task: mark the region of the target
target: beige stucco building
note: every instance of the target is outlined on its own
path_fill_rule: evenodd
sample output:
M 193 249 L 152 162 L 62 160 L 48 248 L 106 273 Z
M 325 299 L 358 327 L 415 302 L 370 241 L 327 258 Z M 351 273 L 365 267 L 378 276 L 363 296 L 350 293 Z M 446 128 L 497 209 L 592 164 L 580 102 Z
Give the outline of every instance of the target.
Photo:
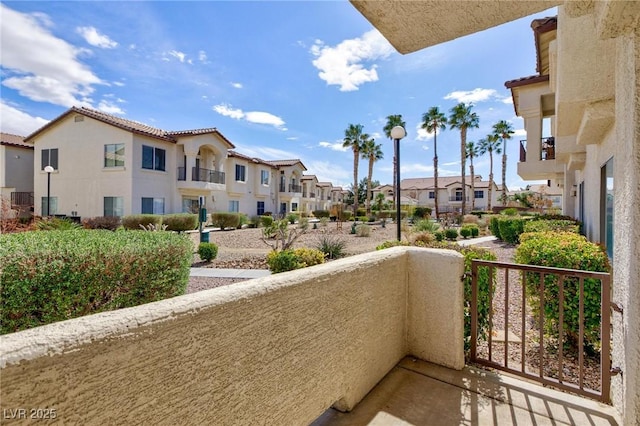
M 612 377 L 612 397 L 614 405 L 622 413 L 625 425 L 637 425 L 640 421 L 640 258 L 640 87 L 640 2 L 607 0 L 597 1 L 469 1 L 465 2 L 425 1 L 417 2 L 352 0 L 352 4 L 402 53 L 411 52 L 504 23 L 558 5 L 558 18 L 533 22 L 538 57 L 538 75 L 506 83 L 513 90 L 515 111 L 524 118 L 527 135 L 526 157 L 517 168 L 524 179 L 551 179 L 563 188 L 563 212 L 583 219 L 588 238 L 606 245 L 613 262 L 613 300 L 623 311 L 612 313 L 613 332 L 612 365 L 621 369 L 623 373 Z M 542 126 L 544 118 L 550 119 L 554 146 L 553 156 L 543 144 Z M 460 19 L 471 15 L 475 19 Z
M 0 218 L 29 214 L 33 206 L 33 167 L 34 149 L 33 145 L 25 142 L 22 136 L 5 133 L 1 133 L 0 138 L 0 198 L 3 204 L 0 210 Z
M 314 209 L 321 204 L 319 196 L 330 193 L 331 183 L 324 183 L 317 189 L 317 179 L 303 177 L 306 166 L 299 160 L 268 161 L 244 155 L 234 150 L 235 146 L 216 128 L 175 131 L 167 131 L 90 109 L 74 107 L 24 139 L 36 150 L 31 155 L 32 173 L 24 182 L 29 182 L 35 195 L 35 215 L 46 215 L 47 174 L 43 169 L 49 164 L 55 169 L 51 174 L 51 214 L 86 217 L 107 216 L 119 216 L 143 213 L 161 214 L 197 211 L 201 196 L 208 211 L 231 211 L 260 216 L 266 212 L 281 213 Z M 302 180 L 307 183 L 303 194 Z

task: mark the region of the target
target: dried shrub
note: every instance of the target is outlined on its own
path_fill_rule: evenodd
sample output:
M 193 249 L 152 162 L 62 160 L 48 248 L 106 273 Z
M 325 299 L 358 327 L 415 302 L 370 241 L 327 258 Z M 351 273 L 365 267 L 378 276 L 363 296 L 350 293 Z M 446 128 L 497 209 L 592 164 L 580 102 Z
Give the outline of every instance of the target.
M 162 223 L 162 216 L 154 214 L 140 214 L 136 215 L 131 215 L 122 217 L 122 224 L 125 229 L 130 230 L 139 230 L 142 228 L 147 229 L 149 225 L 160 226 Z
M 121 219 L 116 216 L 103 216 L 101 217 L 86 218 L 82 220 L 82 224 L 85 229 L 99 229 L 115 231 L 119 227 L 121 226 Z

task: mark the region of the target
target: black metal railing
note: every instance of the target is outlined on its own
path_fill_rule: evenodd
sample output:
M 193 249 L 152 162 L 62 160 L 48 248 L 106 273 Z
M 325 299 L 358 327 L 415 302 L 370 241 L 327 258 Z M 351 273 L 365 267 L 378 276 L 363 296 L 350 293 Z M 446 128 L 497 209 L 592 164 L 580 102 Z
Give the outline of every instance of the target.
M 11 200 L 11 204 L 12 208 L 17 207 L 30 207 L 34 205 L 34 192 L 11 192 L 10 196 Z
M 450 202 L 461 202 L 463 201 L 463 197 L 461 196 L 450 196 L 449 199 Z M 465 197 L 464 199 L 465 201 L 469 201 L 469 197 Z
M 192 167 L 191 181 L 198 182 L 204 182 L 221 184 L 225 184 L 225 173 L 220 171 L 205 169 L 204 168 Z M 178 167 L 177 174 L 177 181 L 186 181 L 186 167 Z
M 289 184 L 289 191 L 287 192 L 297 193 L 301 193 L 302 191 L 302 187 L 301 185 Z
M 546 137 L 541 139 L 541 150 L 539 159 L 543 161 L 548 160 L 555 160 L 555 137 Z M 527 140 L 520 140 L 519 162 L 527 162 Z

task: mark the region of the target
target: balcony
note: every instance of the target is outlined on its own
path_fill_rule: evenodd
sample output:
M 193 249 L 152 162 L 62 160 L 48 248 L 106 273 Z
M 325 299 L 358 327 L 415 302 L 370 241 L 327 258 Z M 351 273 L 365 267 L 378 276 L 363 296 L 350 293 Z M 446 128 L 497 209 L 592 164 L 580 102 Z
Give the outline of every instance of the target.
M 178 167 L 177 170 L 178 189 L 194 189 L 217 190 L 225 190 L 225 173 L 220 171 L 207 169 L 196 167 L 191 167 L 191 176 L 189 181 L 186 180 L 186 173 L 187 169 L 184 167 Z
M 463 197 L 460 195 L 456 195 L 454 196 L 450 196 L 449 199 L 450 202 L 461 202 L 463 201 Z M 465 197 L 464 199 L 467 203 L 469 201 L 469 197 Z
M 556 162 L 556 143 L 554 137 L 541 138 L 540 149 L 539 153 L 531 150 L 527 148 L 527 140 L 520 140 L 520 147 L 518 169 L 518 175 L 525 180 L 541 180 L 554 179 L 557 173 L 563 172 L 563 168 L 562 164 Z
M 300 185 L 293 184 L 289 184 L 288 187 L 284 183 L 280 183 L 279 187 L 279 191 L 281 192 L 298 193 L 302 193 L 302 186 Z
M 540 161 L 555 160 L 555 138 L 553 137 L 541 138 L 541 153 L 538 159 Z M 526 149 L 527 140 L 520 140 L 520 162 L 527 162 L 527 147 Z
M 30 208 L 34 206 L 34 192 L 11 192 L 10 197 L 11 205 L 11 209 L 26 209 Z
M 529 423 L 534 419 L 574 420 L 580 424 L 617 424 L 613 408 L 516 380 L 463 366 L 463 287 L 459 281 L 464 269 L 462 256 L 452 251 L 398 247 L 342 259 L 321 265 L 143 305 L 74 319 L 3 336 L 0 352 L 3 383 L 1 394 L 3 407 L 27 407 L 26 396 L 44 407 L 54 408 L 60 423 L 114 423 L 167 424 L 335 424 L 363 425 L 401 419 L 412 424 L 496 424 Z

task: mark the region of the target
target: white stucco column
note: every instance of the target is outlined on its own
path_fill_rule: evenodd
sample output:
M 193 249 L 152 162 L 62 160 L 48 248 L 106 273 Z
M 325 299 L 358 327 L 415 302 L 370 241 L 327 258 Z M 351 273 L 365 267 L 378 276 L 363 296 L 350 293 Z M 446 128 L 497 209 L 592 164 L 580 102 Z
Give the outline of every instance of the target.
M 529 116 L 524 118 L 525 124 L 525 128 L 527 132 L 526 153 L 526 162 L 541 161 L 541 155 L 542 119 L 541 116 Z
M 569 170 L 569 169 L 565 163 L 564 168 L 563 195 L 562 200 L 562 211 L 564 215 L 568 215 L 573 217 L 577 216 L 575 209 L 575 205 L 577 197 L 577 188 L 575 180 L 575 172 Z
M 192 169 L 195 167 L 196 163 L 197 152 L 185 152 L 186 158 L 186 166 L 185 164 L 186 181 L 192 181 Z

